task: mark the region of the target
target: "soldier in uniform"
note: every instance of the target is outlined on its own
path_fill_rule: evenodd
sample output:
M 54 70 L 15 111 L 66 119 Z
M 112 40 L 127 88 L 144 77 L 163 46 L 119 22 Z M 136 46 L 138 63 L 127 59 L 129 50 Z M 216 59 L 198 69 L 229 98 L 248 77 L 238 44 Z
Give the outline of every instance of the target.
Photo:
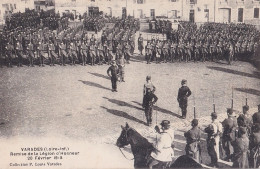
M 14 59 L 14 54 L 13 56 L 14 49 L 13 45 L 9 42 L 7 42 L 5 49 L 6 47 L 6 56 L 8 64 L 8 67 L 12 67 L 12 59 Z
M 83 66 L 87 66 L 86 65 L 88 54 L 88 45 L 86 40 L 84 40 L 81 46 L 81 50 L 82 64 Z
M 112 61 L 112 65 L 108 68 L 107 73 L 108 76 L 111 77 L 112 88 L 112 92 L 117 92 L 117 82 L 118 78 L 117 77 L 119 72 L 118 67 L 119 66 L 117 66 L 115 61 Z
M 234 143 L 234 152 L 232 160 L 233 162 L 233 167 L 236 168 L 247 168 L 249 167 L 248 162 L 248 158 L 249 140 L 247 134 L 246 128 L 244 127 L 239 127 L 238 136 Z
M 138 40 L 138 50 L 139 50 L 141 55 L 143 55 L 142 52 L 144 48 L 143 41 L 142 33 L 141 35 L 140 33 Z
M 260 103 L 258 106 L 258 112 L 254 113 L 252 117 L 253 123 L 253 124 L 260 123 Z
M 185 138 L 187 143 L 185 148 L 186 154 L 187 155 L 192 157 L 199 163 L 201 163 L 201 148 L 200 144 L 201 132 L 198 126 L 198 121 L 197 119 L 193 119 L 191 123 L 192 129 L 184 133 Z
M 152 47 L 149 41 L 147 41 L 147 44 L 145 48 L 145 52 L 147 64 L 150 64 L 152 52 Z
M 55 46 L 50 39 L 48 46 L 49 54 L 50 62 L 50 66 L 54 66 L 55 58 L 56 60 L 58 56 L 57 55 L 55 52 Z
M 223 130 L 224 128 L 222 139 L 222 145 L 225 152 L 226 157 L 225 160 L 231 160 L 231 155 L 233 152 L 234 151 L 233 146 L 236 136 L 237 125 L 237 121 L 235 117 L 233 115 L 233 110 L 231 109 L 227 109 L 227 112 L 228 118 L 227 118 L 222 122 Z
M 29 66 L 34 67 L 34 58 L 35 60 L 34 46 L 31 40 L 27 47 L 27 51 L 29 60 Z
M 170 121 L 166 120 L 164 120 L 160 123 L 162 131 L 158 128 L 160 127 L 156 125 L 155 129 L 159 134 L 159 138 L 157 142 L 154 145 L 155 150 L 152 152 L 150 158 L 148 159 L 148 163 L 149 169 L 154 168 L 152 167 L 158 164 L 161 163 L 167 164 L 165 165 L 168 166 L 167 163 L 169 163 L 171 162 L 173 157 L 174 157 L 174 152 L 173 150 L 174 146 L 173 142 L 174 138 L 174 132 L 171 128 L 170 125 Z M 163 166 L 162 168 L 164 168 Z
M 43 67 L 44 66 L 44 62 L 45 56 L 44 57 L 45 53 L 43 52 L 47 51 L 45 49 L 45 44 L 43 40 L 43 44 L 40 40 L 38 48 L 38 54 L 40 65 L 38 65 Z
M 237 121 L 239 128 L 240 126 L 242 127 L 246 127 L 248 136 L 250 136 L 251 130 L 251 128 L 253 124 L 252 117 L 249 113 L 248 110 L 249 112 L 249 107 L 250 106 L 247 105 L 243 106 L 243 113 L 239 115 L 238 119 L 237 117 Z
M 182 87 L 180 88 L 179 88 L 177 100 L 179 103 L 179 107 L 181 108 L 182 114 L 181 118 L 185 119 L 186 118 L 187 110 L 188 102 L 188 98 L 191 94 L 191 92 L 189 88 L 188 86 L 187 88 L 187 80 L 182 80 L 181 83 Z
M 228 60 L 228 64 L 231 65 L 232 61 L 233 61 L 235 52 L 235 46 L 234 45 L 230 40 L 229 45 L 229 51 Z
M 152 92 L 151 88 L 147 88 L 147 92 L 145 96 L 144 97 L 143 107 L 145 108 L 145 114 L 147 122 L 147 124 L 149 127 L 152 123 L 152 116 L 153 106 L 157 101 L 158 99 L 156 95 Z
M 22 67 L 22 66 L 23 52 L 22 54 L 23 50 L 22 45 L 19 40 L 18 42 L 17 40 L 16 47 L 16 53 L 18 60 L 18 67 Z
M 249 167 L 252 168 L 259 168 L 260 166 L 260 124 L 258 123 L 257 123 L 252 126 L 252 134 L 250 135 L 249 144 L 250 155 L 249 156 Z
M 104 56 L 104 51 L 103 46 L 101 41 L 97 43 L 97 51 L 98 65 L 102 65 L 103 64 Z
M 59 44 L 60 54 L 60 59 L 61 63 L 59 63 L 63 66 L 67 65 L 66 64 L 66 59 L 68 56 L 66 50 L 66 43 L 65 45 L 63 41 L 62 40 L 60 46 Z
M 222 127 L 220 123 L 217 120 L 217 113 L 213 112 L 214 113 L 211 113 L 212 122 L 209 126 L 205 128 L 205 132 L 208 134 L 207 141 L 207 147 L 208 153 L 211 159 L 211 161 L 210 166 L 214 167 L 218 167 L 219 151 L 219 138 L 222 131 Z
M 77 47 L 75 43 L 71 41 L 69 48 L 69 52 L 70 50 L 69 55 L 71 61 L 71 65 L 75 65 L 75 61 L 77 57 L 77 53 L 76 50 L 77 52 Z
M 95 66 L 96 56 L 96 48 L 95 43 L 91 42 L 90 43 L 90 47 L 89 51 L 91 62 L 92 67 L 94 64 Z
M 119 72 L 120 82 L 125 82 L 124 78 L 125 72 L 125 67 L 126 61 L 122 55 L 120 55 L 118 61 L 117 65 L 118 65 Z

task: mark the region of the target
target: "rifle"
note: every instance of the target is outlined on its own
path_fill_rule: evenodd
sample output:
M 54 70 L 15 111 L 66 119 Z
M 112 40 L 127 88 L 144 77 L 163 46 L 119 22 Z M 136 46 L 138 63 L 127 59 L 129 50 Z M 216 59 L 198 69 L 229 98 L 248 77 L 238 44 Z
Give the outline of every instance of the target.
M 194 106 L 194 119 L 196 119 L 196 112 L 195 101 L 195 97 L 193 93 Z
M 215 109 L 215 104 L 214 97 L 214 93 L 213 95 L 213 112 L 215 113 L 216 112 Z
M 233 108 L 233 85 L 232 87 L 232 94 L 231 105 L 232 110 Z

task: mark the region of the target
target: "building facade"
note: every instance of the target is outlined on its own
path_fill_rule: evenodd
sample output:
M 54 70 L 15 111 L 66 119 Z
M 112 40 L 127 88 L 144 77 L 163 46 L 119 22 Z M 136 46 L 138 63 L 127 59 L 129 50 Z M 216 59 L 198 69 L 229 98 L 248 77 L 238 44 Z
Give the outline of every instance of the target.
M 4 24 L 5 22 L 5 18 L 8 17 L 13 13 L 21 12 L 25 12 L 26 9 L 34 9 L 34 0 L 0 0 L 0 24 Z
M 121 17 L 124 16 L 132 16 L 136 18 L 159 18 L 178 19 L 186 21 L 199 22 L 217 22 L 228 23 L 232 22 L 237 23 L 247 23 L 258 24 L 260 23 L 259 14 L 260 0 L 55 0 L 55 10 L 60 13 L 67 12 L 72 12 L 75 14 L 83 14 L 85 11 L 89 15 L 93 14 L 93 12 L 101 11 L 105 14 L 109 16 Z

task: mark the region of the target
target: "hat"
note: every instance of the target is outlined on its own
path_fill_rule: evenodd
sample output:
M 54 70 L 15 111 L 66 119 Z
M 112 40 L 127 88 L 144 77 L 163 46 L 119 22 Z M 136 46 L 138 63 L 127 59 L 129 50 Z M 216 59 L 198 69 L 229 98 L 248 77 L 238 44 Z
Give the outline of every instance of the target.
M 211 113 L 211 117 L 217 118 L 217 114 L 218 113 L 215 112 Z
M 146 78 L 147 80 L 151 80 L 151 76 L 149 74 Z
M 181 82 L 181 84 L 186 84 L 187 82 L 187 80 L 183 79 Z
M 191 123 L 192 123 L 193 126 L 197 126 L 198 124 L 198 119 L 193 119 Z
M 243 106 L 243 110 L 248 111 L 249 110 L 249 106 L 248 105 L 244 105 L 246 106 Z
M 162 124 L 160 125 L 166 129 L 169 129 L 170 125 L 170 121 L 168 120 L 164 120 L 159 124 Z
M 227 108 L 227 114 L 229 115 L 233 115 L 233 109 L 231 108 Z

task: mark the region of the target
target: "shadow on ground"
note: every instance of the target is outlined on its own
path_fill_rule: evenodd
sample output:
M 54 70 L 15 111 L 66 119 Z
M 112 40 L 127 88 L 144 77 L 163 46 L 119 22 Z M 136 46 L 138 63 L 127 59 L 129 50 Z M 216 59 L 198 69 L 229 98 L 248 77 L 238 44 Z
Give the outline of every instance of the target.
M 167 114 L 180 118 L 181 116 L 176 113 L 170 111 L 163 108 L 157 107 L 159 106 L 155 106 L 153 107 L 155 111 L 157 111 Z M 132 101 L 132 102 L 137 104 L 141 106 L 142 106 L 142 104 L 138 102 L 134 101 Z
M 260 74 L 257 72 L 256 71 L 252 74 L 239 71 L 226 68 L 211 66 L 207 66 L 207 68 L 214 70 L 215 70 L 219 71 L 233 74 L 242 76 L 256 78 L 260 79 Z
M 146 123 L 130 115 L 125 112 L 113 109 L 109 109 L 105 107 L 101 106 L 99 106 L 107 111 L 107 112 L 116 116 L 122 117 L 127 119 L 130 120 L 134 121 L 138 123 L 146 125 Z
M 258 96 L 260 96 L 260 91 L 255 89 L 249 88 L 235 88 L 235 90 L 246 93 Z
M 99 88 L 101 89 L 110 90 L 108 91 L 112 90 L 99 84 L 94 82 L 87 81 L 77 80 L 79 81 L 86 85 Z
M 99 77 L 109 80 L 111 79 L 109 77 L 102 74 L 89 72 L 88 73 L 97 77 Z
M 120 106 L 125 106 L 131 108 L 132 108 L 143 111 L 143 109 L 139 107 L 135 106 L 132 105 L 126 102 L 119 100 L 114 99 L 110 99 L 106 97 L 103 97 L 103 98 L 108 100 L 110 102 L 116 104 Z

